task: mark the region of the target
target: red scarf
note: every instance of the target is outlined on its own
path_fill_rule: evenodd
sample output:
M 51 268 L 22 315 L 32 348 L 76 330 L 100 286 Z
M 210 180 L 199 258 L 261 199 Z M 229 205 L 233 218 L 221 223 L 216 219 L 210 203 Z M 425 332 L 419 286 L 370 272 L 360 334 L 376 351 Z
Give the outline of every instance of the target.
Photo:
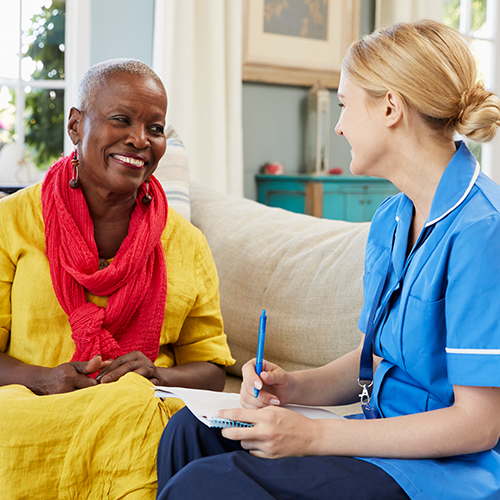
M 148 208 L 140 201 L 145 192 L 144 184 L 140 187 L 127 234 L 110 266 L 98 271 L 99 261 L 98 251 L 94 238 L 94 228 L 86 201 L 81 189 L 70 189 L 69 184 L 73 170 L 70 155 L 61 159 L 50 168 L 43 181 L 41 195 L 45 234 L 46 251 L 54 290 L 59 303 L 68 316 L 76 349 L 71 361 L 86 361 L 99 354 L 105 359 L 113 359 L 137 349 L 153 361 L 158 357 L 160 334 L 164 318 L 167 288 L 166 267 L 163 249 L 160 238 L 167 221 L 167 201 L 160 183 L 152 176 L 148 191 L 154 199 Z M 87 302 L 84 289 L 97 296 L 109 296 L 106 309 Z

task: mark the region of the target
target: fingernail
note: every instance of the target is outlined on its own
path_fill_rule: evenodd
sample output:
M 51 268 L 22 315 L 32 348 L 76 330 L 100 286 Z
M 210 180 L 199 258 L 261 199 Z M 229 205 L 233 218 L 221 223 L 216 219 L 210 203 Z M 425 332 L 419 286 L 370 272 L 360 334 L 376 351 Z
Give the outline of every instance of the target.
M 254 382 L 254 386 L 257 390 L 261 390 L 263 386 L 262 381 L 258 380 Z
M 214 414 L 215 417 L 219 417 L 220 413 L 220 411 L 216 411 Z
M 278 406 L 280 405 L 280 401 L 276 399 L 271 399 L 270 402 L 270 404 Z

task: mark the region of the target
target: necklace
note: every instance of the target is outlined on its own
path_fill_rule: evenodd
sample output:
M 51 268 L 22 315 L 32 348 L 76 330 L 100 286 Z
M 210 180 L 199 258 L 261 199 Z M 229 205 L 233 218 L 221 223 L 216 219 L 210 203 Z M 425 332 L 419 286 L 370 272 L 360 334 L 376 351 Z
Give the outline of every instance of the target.
M 104 269 L 109 266 L 109 263 L 107 259 L 103 258 L 99 258 L 99 265 L 98 269 L 100 270 Z

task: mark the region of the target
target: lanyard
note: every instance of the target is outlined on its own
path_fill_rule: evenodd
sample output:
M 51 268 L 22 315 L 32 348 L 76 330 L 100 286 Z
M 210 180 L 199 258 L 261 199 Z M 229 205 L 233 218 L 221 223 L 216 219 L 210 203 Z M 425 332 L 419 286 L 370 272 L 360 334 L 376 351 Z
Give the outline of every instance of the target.
M 360 360 L 360 372 L 359 377 L 360 381 L 372 382 L 373 378 L 373 363 L 372 359 L 373 347 L 373 339 L 376 328 L 375 318 L 376 312 L 380 302 L 385 283 L 386 283 L 389 270 L 392 262 L 391 255 L 389 255 L 387 268 L 377 287 L 368 319 L 367 328 Z
M 367 419 L 378 418 L 378 413 L 376 409 L 370 402 L 370 394 L 368 389 L 373 386 L 373 339 L 376 328 L 375 318 L 376 312 L 380 302 L 384 286 L 387 280 L 389 270 L 392 263 L 392 259 L 391 252 L 389 252 L 387 268 L 380 281 L 377 287 L 368 319 L 364 342 L 360 358 L 360 367 L 358 383 L 362 389 L 360 396 L 362 409 Z
M 379 321 L 375 321 L 376 314 L 389 273 L 392 263 L 392 253 L 394 245 L 394 237 L 393 240 L 392 249 L 384 252 L 383 256 L 388 252 L 387 264 L 385 271 L 377 287 L 368 319 L 364 341 L 360 359 L 360 368 L 358 382 L 363 391 L 359 395 L 363 412 L 367 419 L 379 418 L 378 410 L 371 404 L 370 389 L 373 384 L 373 338 Z M 433 226 L 424 228 L 416 243 L 414 248 L 407 259 L 401 276 L 399 280 L 400 285 L 416 252 L 426 240 L 430 233 Z M 383 309 L 381 309 L 378 320 L 383 317 L 388 306 L 388 300 Z

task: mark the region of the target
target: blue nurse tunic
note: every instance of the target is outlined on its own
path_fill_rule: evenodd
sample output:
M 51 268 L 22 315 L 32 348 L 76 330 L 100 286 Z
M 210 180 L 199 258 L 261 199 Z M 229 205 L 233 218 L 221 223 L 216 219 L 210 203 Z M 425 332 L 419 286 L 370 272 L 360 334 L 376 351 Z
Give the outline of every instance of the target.
M 375 373 L 372 400 L 382 417 L 391 417 L 433 410 L 451 406 L 454 402 L 453 385 L 476 386 L 500 386 L 500 187 L 479 171 L 479 166 L 465 144 L 458 142 L 456 152 L 443 174 L 433 200 L 430 214 L 414 247 L 407 256 L 407 242 L 413 214 L 413 204 L 407 196 L 401 193 L 387 200 L 379 208 L 372 222 L 366 250 L 364 282 L 364 304 L 358 326 L 366 334 L 370 309 L 381 280 L 385 282 L 374 320 L 376 327 L 373 345 L 374 354 L 384 358 Z M 500 499 L 500 445 L 494 450 L 442 459 L 411 460 L 362 458 L 380 467 L 392 476 L 412 499 Z

